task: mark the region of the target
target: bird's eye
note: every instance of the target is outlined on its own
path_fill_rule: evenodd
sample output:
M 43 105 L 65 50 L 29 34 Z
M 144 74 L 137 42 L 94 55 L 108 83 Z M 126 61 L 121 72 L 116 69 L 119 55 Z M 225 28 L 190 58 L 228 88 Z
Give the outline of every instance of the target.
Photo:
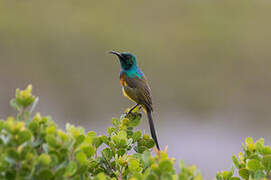
M 128 60 L 131 59 L 131 56 L 126 54 L 127 55 L 123 55 L 124 59 Z

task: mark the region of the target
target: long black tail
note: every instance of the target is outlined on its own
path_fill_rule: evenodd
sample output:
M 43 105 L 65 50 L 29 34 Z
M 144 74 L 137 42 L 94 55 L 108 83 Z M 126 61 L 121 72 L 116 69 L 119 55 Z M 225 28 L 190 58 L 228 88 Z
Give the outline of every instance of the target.
M 147 108 L 147 114 L 149 122 L 149 123 L 151 134 L 152 137 L 155 142 L 157 149 L 160 150 L 160 149 L 157 138 L 155 129 L 154 124 L 152 117 L 152 115 L 151 110 L 148 110 Z

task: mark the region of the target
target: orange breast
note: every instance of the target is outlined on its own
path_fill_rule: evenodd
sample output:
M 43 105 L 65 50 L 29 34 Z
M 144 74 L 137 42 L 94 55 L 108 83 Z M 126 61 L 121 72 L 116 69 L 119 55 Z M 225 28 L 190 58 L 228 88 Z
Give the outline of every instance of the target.
M 127 86 L 127 83 L 125 81 L 125 74 L 122 74 L 120 77 L 120 84 L 123 86 Z

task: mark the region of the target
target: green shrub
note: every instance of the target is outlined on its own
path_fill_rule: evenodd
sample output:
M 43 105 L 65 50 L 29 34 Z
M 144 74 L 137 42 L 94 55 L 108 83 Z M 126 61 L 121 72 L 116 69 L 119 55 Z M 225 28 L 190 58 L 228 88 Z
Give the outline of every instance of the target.
M 264 139 L 262 138 L 257 141 L 254 143 L 253 139 L 249 137 L 245 139 L 245 144 L 246 145 L 242 144 L 243 151 L 245 151 L 238 154 L 238 158 L 235 156 L 232 157 L 233 163 L 234 164 L 231 171 L 225 171 L 217 173 L 217 180 L 237 180 L 241 178 L 241 179 L 250 180 L 270 179 L 271 161 L 271 149 L 268 145 L 264 145 Z M 238 177 L 233 177 L 234 173 L 238 174 L 240 176 Z
M 15 180 L 81 180 L 89 179 L 102 180 L 118 179 L 141 180 L 202 180 L 202 176 L 196 168 L 196 166 L 186 166 L 182 160 L 180 163 L 180 169 L 176 171 L 174 167 L 175 160 L 167 156 L 167 148 L 163 151 L 157 151 L 154 147 L 154 141 L 146 134 L 133 129 L 140 124 L 141 116 L 137 109 L 132 113 L 128 115 L 124 114 L 119 118 L 112 118 L 112 126 L 108 128 L 106 135 L 98 135 L 93 131 L 85 133 L 84 128 L 66 124 L 66 131 L 60 130 L 50 117 L 43 117 L 38 113 L 32 115 L 34 109 L 38 102 L 38 98 L 32 95 L 32 86 L 30 85 L 24 90 L 16 90 L 16 97 L 10 101 L 10 105 L 19 112 L 16 117 L 9 117 L 5 120 L 0 120 L 0 179 Z M 233 165 L 230 171 L 217 172 L 216 180 L 265 180 L 270 179 L 271 163 L 271 148 L 264 144 L 264 138 L 254 142 L 252 138 L 246 138 L 245 142 L 242 146 L 244 152 L 239 152 L 238 157 L 232 156 Z
M 183 161 L 180 164 L 180 169 L 177 173 L 174 168 L 174 159 L 168 157 L 166 150 L 151 152 L 154 146 L 154 142 L 148 135 L 133 129 L 140 123 L 141 115 L 138 110 L 128 115 L 122 115 L 120 119 L 112 118 L 112 127 L 107 128 L 107 135 L 98 135 L 93 130 L 86 133 L 82 127 L 76 127 L 67 123 L 65 131 L 59 129 L 49 116 L 43 117 L 38 113 L 32 115 L 34 107 L 39 99 L 31 94 L 32 86 L 30 85 L 24 90 L 16 90 L 16 98 L 11 100 L 11 106 L 18 111 L 17 117 L 10 117 L 5 120 L 0 120 L 0 179 L 17 180 L 63 180 L 67 179 L 74 180 L 95 179 L 99 180 L 116 179 L 123 180 L 121 179 L 139 180 L 143 179 L 152 180 L 160 179 L 171 180 L 202 180 L 201 174 L 197 171 L 195 166 L 186 166 Z M 269 160 L 266 155 L 263 166 L 270 168 Z M 258 168 L 255 163 L 249 168 Z

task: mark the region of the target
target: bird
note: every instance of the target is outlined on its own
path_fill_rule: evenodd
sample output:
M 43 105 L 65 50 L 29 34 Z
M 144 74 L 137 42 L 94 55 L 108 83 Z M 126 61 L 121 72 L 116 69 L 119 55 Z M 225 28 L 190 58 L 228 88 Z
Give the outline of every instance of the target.
M 122 53 L 115 51 L 110 51 L 109 53 L 117 56 L 119 60 L 121 68 L 120 75 L 120 82 L 124 96 L 128 97 L 130 100 L 136 103 L 129 111 L 128 114 L 134 110 L 135 108 L 139 106 L 143 108 L 147 115 L 151 133 L 152 138 L 154 141 L 159 152 L 160 149 L 152 116 L 153 108 L 151 92 L 149 85 L 143 73 L 138 66 L 137 60 L 136 56 L 131 53 L 127 52 L 122 52 Z

